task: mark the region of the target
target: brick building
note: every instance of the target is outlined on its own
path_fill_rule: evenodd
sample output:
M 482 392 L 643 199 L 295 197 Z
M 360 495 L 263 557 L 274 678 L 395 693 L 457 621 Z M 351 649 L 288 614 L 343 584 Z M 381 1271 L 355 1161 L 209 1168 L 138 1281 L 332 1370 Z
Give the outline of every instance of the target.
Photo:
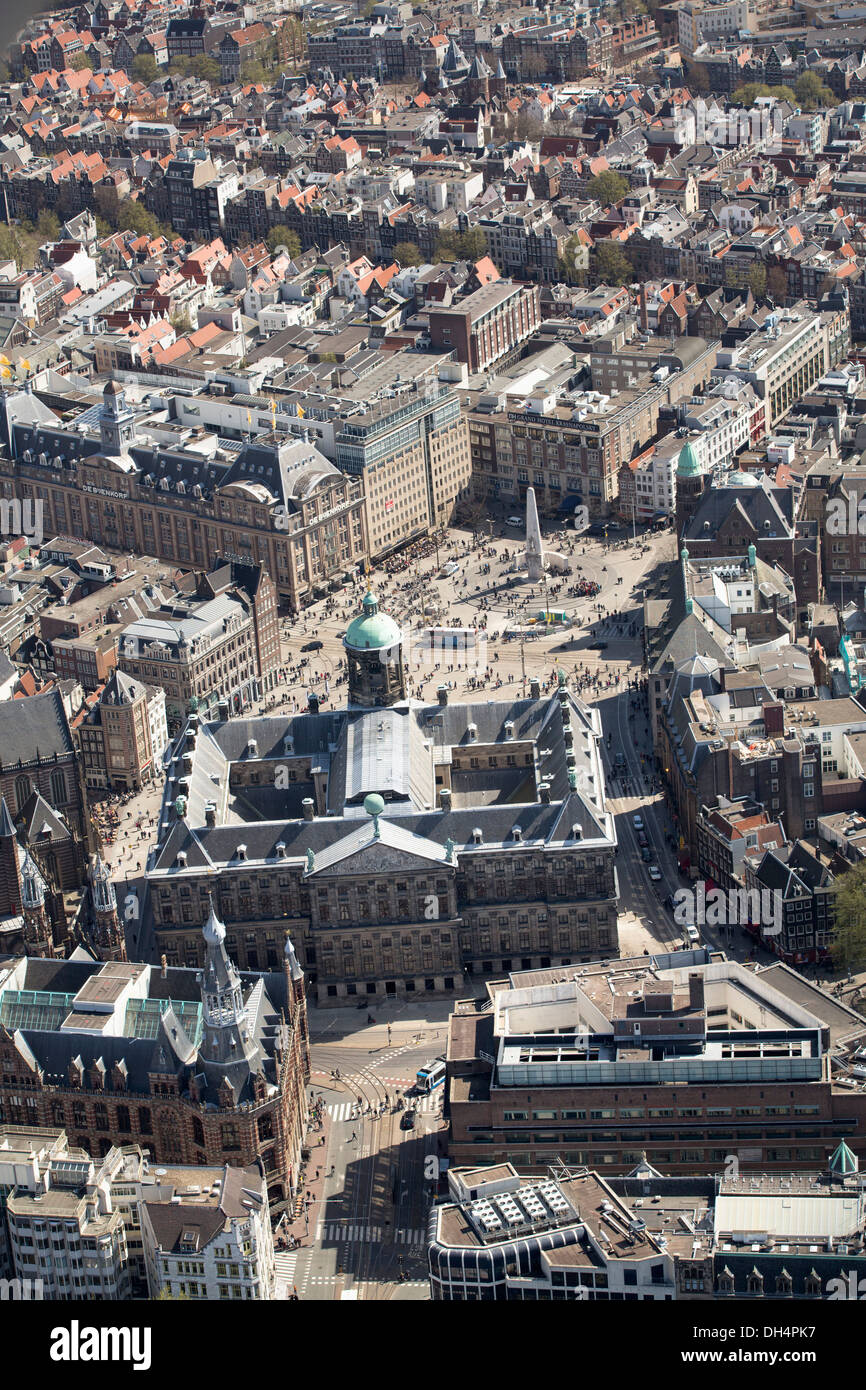
M 538 287 L 498 280 L 479 289 L 452 307 L 430 310 L 429 327 L 431 344 L 436 351 L 453 351 L 458 361 L 466 364 L 472 373 L 482 372 L 513 357 L 519 348 L 540 326 L 540 291 Z
M 241 978 L 227 954 L 224 927 L 211 910 L 204 928 L 204 966 L 201 972 L 125 962 L 53 961 L 29 956 L 0 963 L 0 1124 L 66 1128 L 75 1146 L 102 1157 L 115 1145 L 139 1143 L 157 1163 L 263 1165 L 271 1207 L 282 1208 L 295 1191 L 305 1125 L 309 1056 L 303 974 L 287 938 L 283 971 Z

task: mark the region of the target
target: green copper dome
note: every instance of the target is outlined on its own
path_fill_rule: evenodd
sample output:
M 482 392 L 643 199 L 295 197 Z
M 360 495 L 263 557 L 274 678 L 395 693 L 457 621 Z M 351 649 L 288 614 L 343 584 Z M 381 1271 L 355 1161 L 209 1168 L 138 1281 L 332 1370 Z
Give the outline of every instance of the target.
M 372 650 L 384 648 L 397 647 L 401 641 L 401 633 L 398 625 L 390 616 L 379 611 L 378 599 L 372 592 L 368 592 L 363 599 L 363 613 L 351 622 L 344 638 L 344 646 L 359 650 Z
M 691 444 L 687 442 L 681 450 L 678 459 L 677 478 L 693 478 L 702 476 L 702 469 L 694 450 Z

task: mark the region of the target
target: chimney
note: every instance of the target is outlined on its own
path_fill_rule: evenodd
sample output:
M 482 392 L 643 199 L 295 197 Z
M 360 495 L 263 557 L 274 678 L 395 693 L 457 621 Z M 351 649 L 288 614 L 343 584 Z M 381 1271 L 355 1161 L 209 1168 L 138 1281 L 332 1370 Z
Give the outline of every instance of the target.
M 534 677 L 530 679 L 530 698 L 537 700 L 540 698 L 540 682 L 538 678 Z
M 162 981 L 167 978 L 167 968 L 168 970 L 167 958 L 164 953 L 160 958 L 161 974 Z
M 705 1002 L 704 979 L 703 974 L 698 972 L 689 973 L 689 998 L 690 1008 L 695 1011 L 703 1011 Z
M 451 789 L 442 787 L 439 794 L 441 808 L 445 811 L 449 811 L 451 808 Z
M 444 685 L 439 685 L 437 688 L 437 694 L 438 704 L 443 707 L 448 704 L 448 688 Z
M 765 703 L 762 710 L 763 718 L 767 737 L 780 736 L 784 733 L 784 703 L 779 701 Z
M 648 318 L 646 296 L 646 289 L 645 282 L 642 280 L 640 291 L 640 316 L 641 328 L 643 332 L 648 332 Z
M 205 815 L 206 825 L 211 826 L 215 826 L 216 822 L 216 802 L 210 801 L 205 804 Z
M 315 802 L 311 797 L 305 797 L 302 802 L 303 820 L 310 821 L 314 820 L 315 806 Z
M 546 781 L 539 784 L 538 789 L 539 800 L 545 804 L 549 804 L 551 800 L 550 787 Z

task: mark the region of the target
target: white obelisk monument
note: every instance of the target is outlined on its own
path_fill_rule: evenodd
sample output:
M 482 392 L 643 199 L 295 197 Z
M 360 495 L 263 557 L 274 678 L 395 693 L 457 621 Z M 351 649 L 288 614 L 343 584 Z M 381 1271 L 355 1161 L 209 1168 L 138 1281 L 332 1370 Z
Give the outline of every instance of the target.
M 536 582 L 543 578 L 544 564 L 544 555 L 535 495 L 533 486 L 527 489 L 526 534 L 525 558 L 529 581 Z

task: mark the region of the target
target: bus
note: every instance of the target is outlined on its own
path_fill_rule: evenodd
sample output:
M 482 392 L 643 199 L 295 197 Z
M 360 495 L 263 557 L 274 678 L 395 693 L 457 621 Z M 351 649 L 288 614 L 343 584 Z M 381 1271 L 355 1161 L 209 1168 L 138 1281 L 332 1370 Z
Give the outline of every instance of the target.
M 444 1059 L 435 1059 L 419 1069 L 416 1075 L 416 1089 L 426 1092 L 430 1092 L 445 1082 L 446 1069 Z

